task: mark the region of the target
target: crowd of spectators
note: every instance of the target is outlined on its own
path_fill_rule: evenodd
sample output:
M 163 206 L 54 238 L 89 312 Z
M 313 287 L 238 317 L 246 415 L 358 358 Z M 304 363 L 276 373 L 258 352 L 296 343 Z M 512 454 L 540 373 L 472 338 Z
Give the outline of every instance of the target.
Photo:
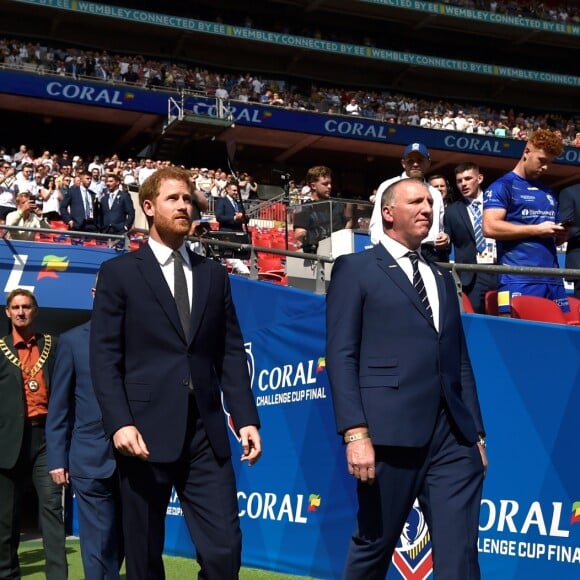
M 257 75 L 212 71 L 202 68 L 161 62 L 140 56 L 111 55 L 106 51 L 93 51 L 76 48 L 54 48 L 12 39 L 0 39 L 0 57 L 5 65 L 17 68 L 33 64 L 37 71 L 78 78 L 83 77 L 115 82 L 134 83 L 145 88 L 185 89 L 213 97 L 327 114 L 339 114 L 352 115 L 389 123 L 433 129 L 458 131 L 467 133 L 525 140 L 538 128 L 549 128 L 560 132 L 565 145 L 580 146 L 580 119 L 559 113 L 526 113 L 517 109 L 429 99 L 387 91 L 363 90 L 312 85 L 308 95 L 294 89 L 282 79 L 264 79 Z
M 44 150 L 39 155 L 23 143 L 17 150 L 8 150 L 4 147 L 0 147 L 0 224 L 8 222 L 6 216 L 19 209 L 19 198 L 24 192 L 28 195 L 26 205 L 35 216 L 52 222 L 61 220 L 61 204 L 70 188 L 80 186 L 83 172 L 90 171 L 92 178 L 89 188 L 99 200 L 106 192 L 106 179 L 110 174 L 118 175 L 123 191 L 136 191 L 140 184 L 158 169 L 174 164 L 170 161 L 145 158 L 139 160 L 131 158 L 124 160 L 115 154 L 109 157 L 95 156 L 89 159 L 84 159 L 78 155 L 71 155 L 67 150 L 59 154 Z M 225 195 L 226 185 L 237 180 L 241 200 L 252 203 L 258 199 L 258 183 L 250 174 L 244 171 L 237 176 L 218 167 L 213 169 L 193 166 L 190 169 L 192 184 L 200 195 L 199 200 L 207 200 L 207 205 L 203 205 L 202 210 L 212 208 L 215 200 Z
M 580 24 L 580 7 L 576 6 L 574 2 L 555 2 L 532 0 L 510 0 L 503 2 L 499 2 L 495 0 L 439 0 L 441 3 L 446 4 L 488 11 L 509 16 L 515 16 L 562 22 L 563 23 Z

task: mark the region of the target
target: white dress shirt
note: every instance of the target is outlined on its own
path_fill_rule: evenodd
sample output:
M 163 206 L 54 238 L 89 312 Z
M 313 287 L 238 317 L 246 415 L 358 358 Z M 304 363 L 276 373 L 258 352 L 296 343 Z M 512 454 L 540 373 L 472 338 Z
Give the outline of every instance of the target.
M 420 249 L 416 249 L 420 259 L 418 263 L 419 271 L 423 280 L 431 309 L 435 328 L 439 332 L 439 301 L 435 275 L 431 268 L 425 261 L 421 254 Z M 411 262 L 408 254 L 411 250 L 392 238 L 387 234 L 383 232 L 380 242 L 391 255 L 405 274 L 409 280 L 411 285 L 410 291 L 417 292 L 413 286 L 413 270 Z
M 172 249 L 164 245 L 149 237 L 148 243 L 155 257 L 158 262 L 172 294 L 174 297 L 174 260 L 172 256 Z M 192 304 L 193 286 L 192 269 L 188 254 L 185 248 L 185 244 L 182 244 L 178 250 L 181 254 L 183 258 L 183 266 L 188 290 L 188 294 L 190 305 Z

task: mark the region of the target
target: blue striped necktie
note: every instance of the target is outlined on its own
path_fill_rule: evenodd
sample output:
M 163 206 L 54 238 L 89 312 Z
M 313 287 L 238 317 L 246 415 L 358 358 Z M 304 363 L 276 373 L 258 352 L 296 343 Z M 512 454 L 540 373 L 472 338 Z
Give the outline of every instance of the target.
M 430 303 L 429 302 L 425 286 L 423 279 L 419 271 L 419 256 L 417 252 L 413 251 L 407 253 L 412 265 L 413 273 L 413 285 L 418 294 L 425 309 L 430 318 L 433 319 L 433 316 Z
M 480 207 L 480 202 L 475 199 L 470 206 L 474 221 L 474 231 L 476 246 L 478 253 L 483 253 L 485 249 L 486 245 L 485 239 L 483 235 L 482 228 L 482 213 Z

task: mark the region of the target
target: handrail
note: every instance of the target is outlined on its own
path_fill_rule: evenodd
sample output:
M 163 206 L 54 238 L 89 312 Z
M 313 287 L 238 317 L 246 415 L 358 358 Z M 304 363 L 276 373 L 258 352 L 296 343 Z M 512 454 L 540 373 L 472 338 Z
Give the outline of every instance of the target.
M 336 260 L 332 256 L 321 255 L 276 248 L 265 247 L 226 241 L 204 236 L 200 237 L 191 236 L 187 238 L 188 240 L 201 243 L 202 245 L 210 243 L 213 246 L 218 246 L 238 249 L 242 251 L 250 251 L 250 272 L 249 279 L 254 280 L 259 280 L 258 256 L 258 252 L 297 258 L 305 260 L 312 260 L 314 264 L 316 280 L 315 289 L 315 293 L 320 294 L 324 294 L 326 290 L 325 285 L 325 277 L 323 264 L 328 263 L 332 263 Z
M 56 234 L 71 237 L 78 237 L 96 239 L 101 239 L 108 242 L 108 246 L 112 248 L 120 241 L 124 242 L 123 250 L 129 251 L 129 239 L 128 235 L 118 234 L 109 234 L 93 232 L 88 232 L 72 230 L 67 230 L 48 228 L 33 228 L 21 226 L 12 226 L 5 224 L 0 225 L 1 237 L 5 239 L 6 235 L 9 231 L 28 232 L 47 234 Z M 26 240 L 14 239 L 10 241 L 36 241 L 34 240 Z
M 257 252 L 314 261 L 315 265 L 316 281 L 315 293 L 325 293 L 325 280 L 323 264 L 334 263 L 335 258 L 331 256 L 315 254 L 298 251 L 233 242 L 212 238 L 208 236 L 188 236 L 186 240 L 207 244 L 246 251 L 250 251 L 250 280 L 259 280 Z M 470 264 L 437 262 L 437 266 L 450 271 L 455 280 L 458 290 L 458 297 L 462 295 L 458 272 L 466 271 L 505 274 L 540 276 L 570 280 L 580 279 L 580 269 L 535 267 L 521 266 L 517 267 L 486 264 Z M 2 232 L 1 237 L 5 238 L 7 231 L 27 231 L 37 233 L 56 234 L 74 237 L 101 239 L 108 242 L 109 247 L 115 246 L 114 242 L 124 241 L 123 250 L 129 251 L 129 235 L 117 234 L 110 234 L 46 228 L 29 228 L 2 224 L 0 228 Z M 146 234 L 146 230 L 132 230 Z

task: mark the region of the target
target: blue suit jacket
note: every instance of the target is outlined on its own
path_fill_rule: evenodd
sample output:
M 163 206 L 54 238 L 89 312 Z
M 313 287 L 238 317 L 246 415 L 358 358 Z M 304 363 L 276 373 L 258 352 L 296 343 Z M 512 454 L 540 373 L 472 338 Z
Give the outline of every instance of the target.
M 60 213 L 63 220 L 67 224 L 71 219 L 74 223 L 73 229 L 79 229 L 85 220 L 85 209 L 81 189 L 79 186 L 73 186 L 68 190 L 60 204 Z M 98 221 L 98 215 L 99 211 L 98 204 L 96 200 L 96 195 L 91 190 L 91 194 L 93 201 L 93 214 L 95 221 Z
M 72 476 L 100 479 L 110 477 L 116 469 L 110 442 L 105 438 L 100 410 L 92 386 L 89 365 L 89 341 L 90 323 L 86 323 L 62 334 L 59 340 L 51 383 L 52 387 L 46 426 L 47 449 L 49 470 L 60 468 L 67 468 Z
M 447 206 L 444 217 L 444 230 L 450 237 L 450 241 L 454 248 L 455 256 L 455 262 L 466 264 L 477 264 L 477 251 L 474 230 L 468 212 L 466 203 L 461 199 Z M 460 280 L 465 287 L 470 284 L 475 276 L 475 272 L 468 272 L 459 272 Z
M 129 253 L 104 263 L 100 270 L 93 312 L 91 332 L 91 365 L 94 388 L 102 411 L 105 431 L 111 437 L 121 426 L 136 425 L 143 436 L 150 452 L 150 462 L 173 462 L 179 458 L 186 434 L 189 400 L 189 377 L 193 383 L 196 403 L 210 443 L 216 455 L 225 458 L 231 454 L 221 399 L 222 393 L 236 428 L 259 424 L 257 411 L 251 390 L 244 344 L 232 300 L 227 270 L 214 261 L 189 252 L 193 273 L 193 301 L 189 333 L 186 338 L 181 325 L 175 301 L 152 250 L 146 245 L 137 251 Z
M 327 296 L 327 366 L 333 398 L 337 428 L 341 433 L 353 426 L 367 425 L 375 445 L 422 447 L 430 440 L 440 408 L 440 399 L 443 393 L 455 423 L 467 441 L 475 443 L 478 433 L 484 430 L 474 379 L 464 337 L 456 291 L 451 275 L 430 264 L 434 272 L 440 304 L 440 332 L 436 330 L 410 281 L 381 243 L 372 249 L 359 253 L 339 257 L 335 263 Z
M 108 194 L 103 196 L 99 205 L 100 215 L 99 220 L 101 231 L 105 233 L 124 233 L 130 230 L 133 225 L 135 216 L 135 211 L 132 199 L 128 193 L 124 191 L 118 191 L 112 206 L 109 208 Z
M 580 184 L 576 184 L 562 190 L 559 197 L 559 211 L 561 220 L 566 221 L 571 220 L 573 224 L 569 232 L 566 259 L 566 268 L 580 268 Z
M 242 222 L 234 220 L 235 213 L 235 209 L 232 203 L 228 197 L 218 198 L 216 202 L 215 209 L 216 221 L 218 221 L 220 230 L 243 231 L 243 227 Z

